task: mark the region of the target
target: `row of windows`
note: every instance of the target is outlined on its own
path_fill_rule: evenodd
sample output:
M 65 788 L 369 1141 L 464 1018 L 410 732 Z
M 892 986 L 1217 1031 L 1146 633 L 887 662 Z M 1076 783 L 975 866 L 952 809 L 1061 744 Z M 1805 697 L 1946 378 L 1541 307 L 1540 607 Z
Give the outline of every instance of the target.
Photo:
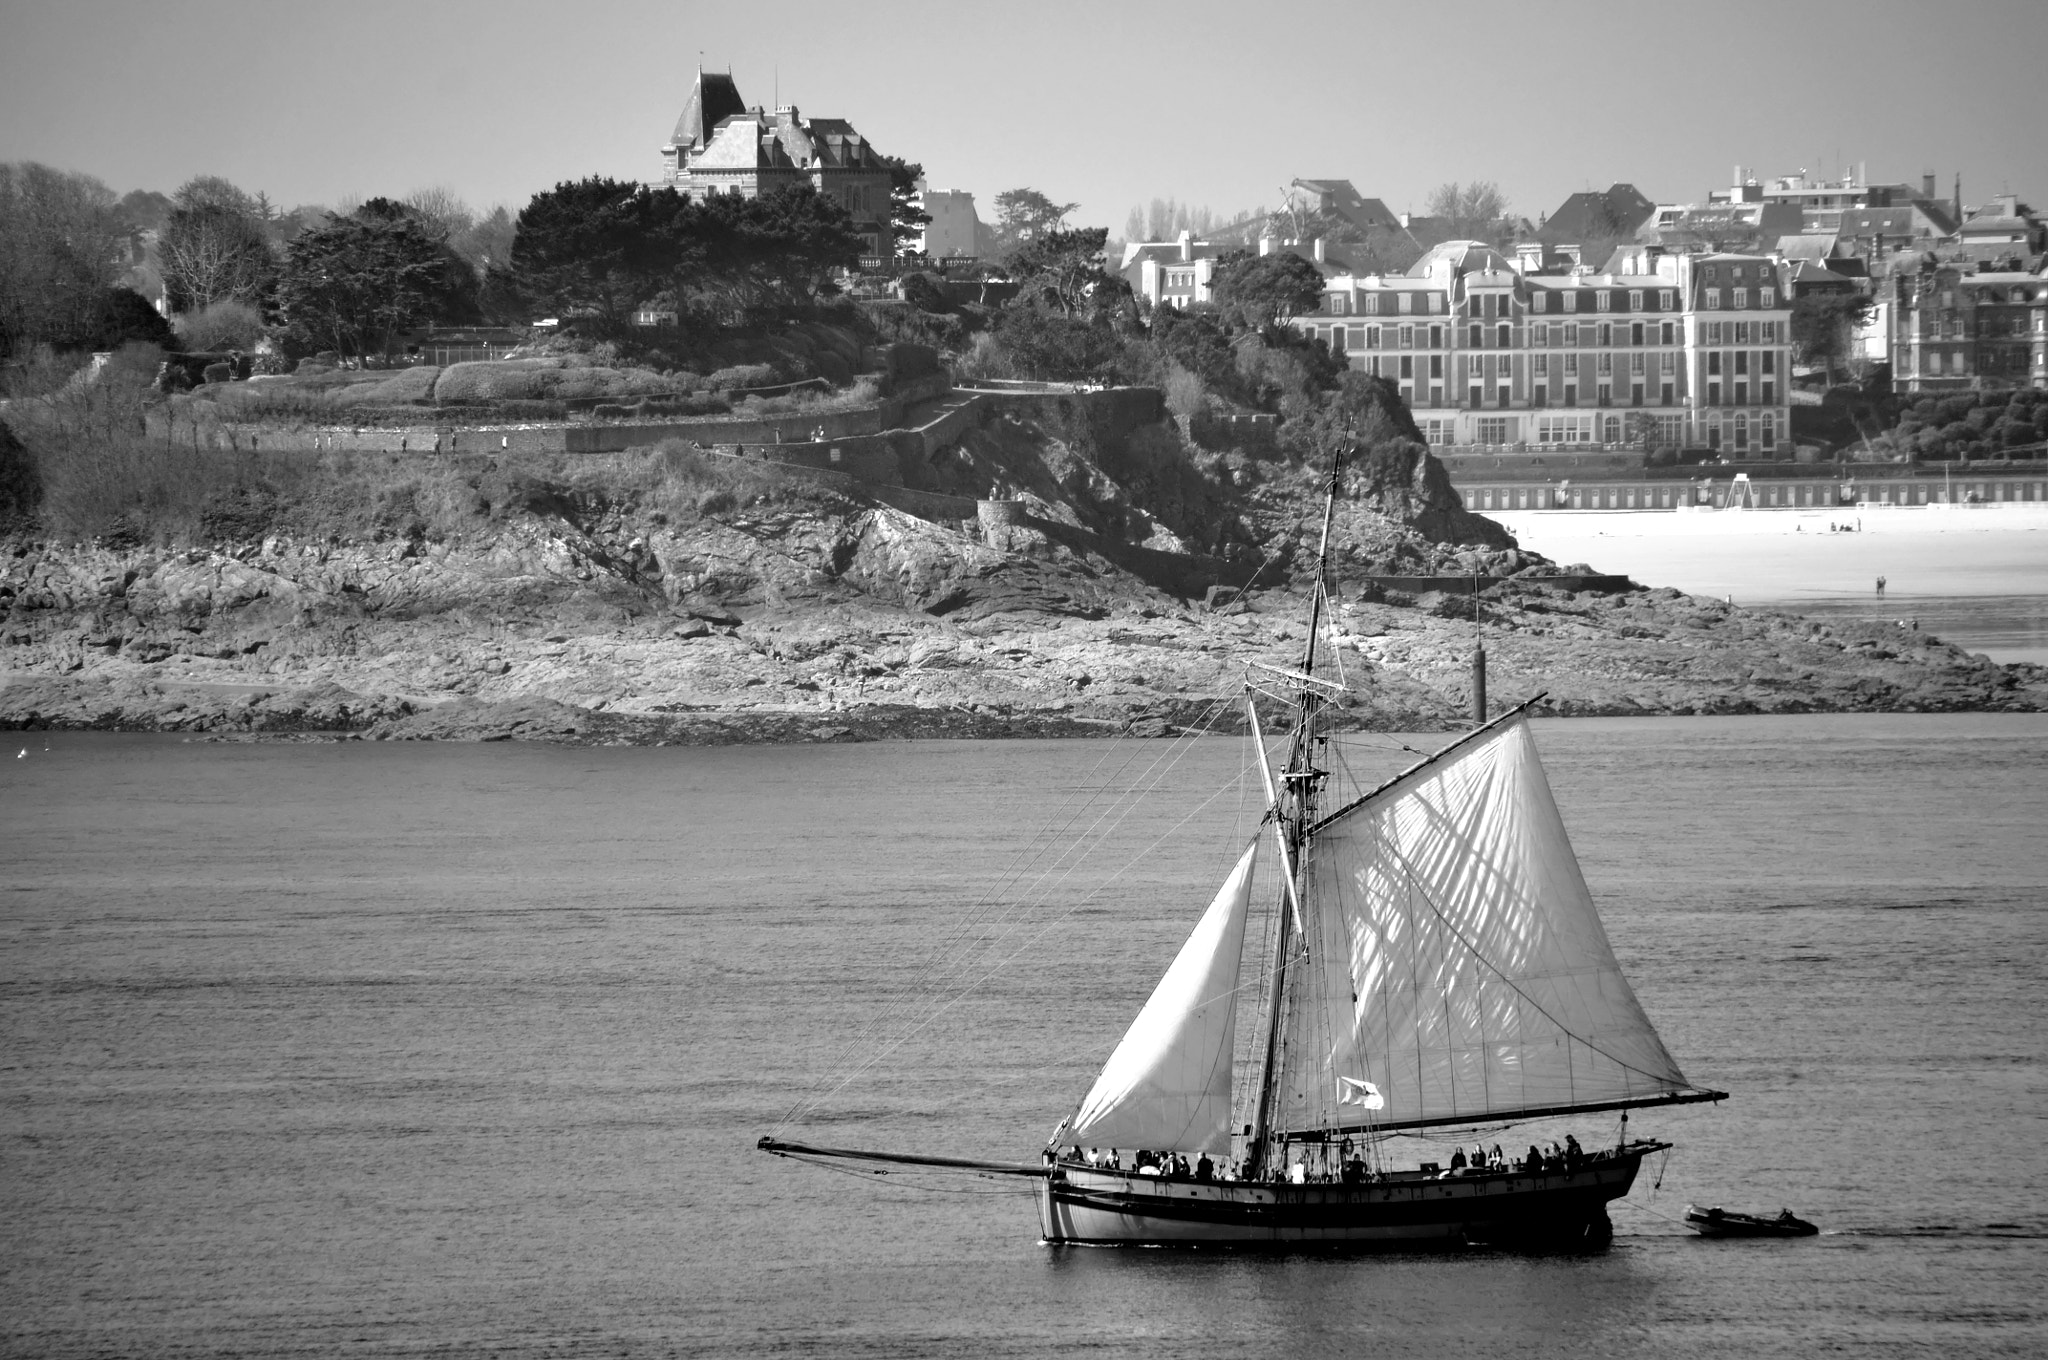
M 1654 296 L 1656 309 L 1667 312 L 1676 310 L 1676 291 L 1671 289 L 1660 289 L 1651 294 L 1648 290 L 1636 289 L 1557 290 L 1532 289 L 1529 309 L 1537 314 L 1552 310 L 1567 314 L 1583 310 L 1605 312 L 1621 310 L 1640 312 L 1646 310 L 1646 303 Z M 1581 307 L 1581 298 L 1590 300 L 1591 306 Z M 1549 301 L 1557 299 L 1557 306 L 1552 308 Z
M 1526 331 L 1529 348 L 1548 349 L 1655 345 L 1674 346 L 1682 341 L 1677 323 L 1531 323 Z M 1356 349 L 1416 348 L 1418 339 L 1425 341 L 1421 348 L 1444 349 L 1449 330 L 1443 325 L 1386 327 L 1376 325 L 1353 328 L 1335 325 L 1329 331 L 1328 342 L 1339 352 Z M 1716 346 L 1777 343 L 1779 323 L 1773 322 L 1704 323 L 1701 344 Z M 1473 323 L 1464 329 L 1467 349 L 1512 349 L 1515 328 L 1510 324 Z M 1382 332 L 1393 331 L 1391 338 Z
M 1676 290 L 1608 289 L 1557 290 L 1532 288 L 1527 305 L 1531 313 L 1626 312 L 1641 313 L 1654 300 L 1654 310 L 1669 312 L 1677 311 Z M 1433 291 L 1401 290 L 1366 293 L 1357 299 L 1358 315 L 1444 313 L 1447 309 L 1445 294 Z M 1474 293 L 1468 299 L 1467 315 L 1486 319 L 1512 316 L 1512 296 L 1508 294 Z M 1352 313 L 1352 298 L 1345 292 L 1326 293 L 1323 307 L 1330 314 L 1343 315 Z M 1774 290 L 1764 289 L 1765 306 L 1774 305 Z
M 1678 324 L 1673 322 L 1655 323 L 1628 323 L 1532 324 L 1529 329 L 1529 343 L 1532 348 L 1558 348 L 1624 345 L 1641 346 L 1648 344 L 1674 345 L 1679 343 Z
M 1702 323 L 1700 343 L 1707 346 L 1762 344 L 1775 344 L 1778 338 L 1778 323 L 1774 321 L 1745 322 L 1716 322 Z
M 1724 372 L 1743 377 L 1754 371 L 1763 374 L 1775 374 L 1777 351 L 1756 351 L 1757 357 L 1753 360 L 1751 351 L 1711 351 L 1706 354 L 1706 373 L 1710 376 L 1721 376 Z
M 1581 355 L 1575 351 L 1558 356 L 1562 361 L 1557 370 L 1566 376 L 1577 376 L 1581 367 Z M 1547 376 L 1552 372 L 1551 355 L 1539 353 L 1531 357 L 1532 374 L 1539 377 Z M 1659 373 L 1676 375 L 1678 355 L 1674 351 L 1656 355 Z M 1612 374 L 1614 355 L 1610 353 L 1601 353 L 1596 356 L 1585 356 L 1596 361 L 1588 366 L 1600 374 Z M 1627 371 L 1633 374 L 1642 374 L 1648 371 L 1648 355 L 1636 353 L 1628 355 Z
M 1751 294 L 1749 288 L 1737 287 L 1729 290 L 1728 310 L 1743 310 L 1749 308 Z M 1722 310 L 1722 290 L 1715 287 L 1704 288 L 1703 310 Z M 1771 286 L 1757 290 L 1757 306 L 1766 310 L 1775 308 L 1777 304 L 1777 290 Z
M 1724 405 L 1739 406 L 1750 406 L 1751 383 L 1744 379 L 1735 379 L 1725 386 L 1727 401 L 1723 401 L 1724 383 L 1710 378 L 1706 385 L 1706 406 L 1717 407 Z M 1776 405 L 1775 380 L 1761 379 L 1755 385 L 1756 405 Z

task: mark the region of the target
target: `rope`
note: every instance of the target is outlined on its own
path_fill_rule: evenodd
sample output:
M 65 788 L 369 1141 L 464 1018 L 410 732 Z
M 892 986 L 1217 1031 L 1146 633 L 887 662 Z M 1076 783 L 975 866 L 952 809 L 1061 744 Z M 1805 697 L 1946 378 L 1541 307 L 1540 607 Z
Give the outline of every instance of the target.
M 858 1062 L 855 1056 L 935 998 L 932 979 L 978 966 L 974 960 L 991 956 L 1027 926 L 1024 917 L 1060 887 L 1132 814 L 1139 794 L 1157 791 L 1231 701 L 1219 700 L 1154 759 L 1128 792 L 1132 795 L 1104 808 L 1077 838 L 1067 834 L 1136 761 L 1135 751 L 1107 781 L 1064 803 L 1017 856 L 995 886 L 905 980 L 876 1014 L 843 1044 L 818 1081 L 792 1104 L 776 1127 L 778 1131 L 817 1108 L 947 1012 L 1125 874 L 1168 837 L 1215 801 L 1221 789 L 1189 810 L 1156 841 L 1029 935 L 1021 947 L 1005 954 L 963 984 L 938 989 L 945 999 Z M 1063 846 L 1021 895 L 1006 898 L 1003 890 L 1024 879 L 1054 846 Z M 1091 772 L 1091 780 L 1115 752 L 1107 750 Z M 830 1074 L 851 1062 L 851 1067 L 834 1083 Z

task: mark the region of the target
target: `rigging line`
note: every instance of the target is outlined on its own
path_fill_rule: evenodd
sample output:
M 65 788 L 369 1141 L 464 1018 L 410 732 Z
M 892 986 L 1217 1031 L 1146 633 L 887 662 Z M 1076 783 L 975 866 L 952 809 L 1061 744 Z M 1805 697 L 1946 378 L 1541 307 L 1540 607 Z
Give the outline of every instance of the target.
M 886 1014 L 879 1015 L 864 1028 L 862 1034 L 842 1047 L 834 1064 L 827 1067 L 813 1087 L 793 1105 L 777 1128 L 782 1127 L 802 1113 L 814 1108 L 846 1085 L 845 1080 L 820 1094 L 820 1089 L 829 1081 L 832 1070 L 841 1063 L 851 1060 L 852 1054 L 883 1026 L 897 1023 L 906 1010 L 915 1010 L 901 998 L 885 1007 Z M 1015 910 L 997 914 L 981 938 L 960 954 L 957 965 L 963 969 L 968 966 L 973 952 L 990 951 L 1017 928 L 1016 921 L 1038 902 L 1028 900 L 1014 904 Z M 1140 780 L 1141 785 L 1157 776 L 1163 779 L 1187 752 L 1193 749 L 1192 741 L 1172 743 L 1167 752 L 1161 754 Z M 1105 840 L 1134 808 L 1135 797 L 1126 801 L 1122 812 L 1111 827 L 1099 833 L 1098 841 Z M 1047 896 L 1058 887 L 1058 882 L 1045 886 L 1045 874 L 1041 874 L 1039 882 L 1032 890 L 1033 894 Z M 904 1031 L 884 1052 L 892 1051 L 930 1020 L 925 1021 Z M 1147 854 L 1149 850 L 1136 855 L 1098 888 L 1119 877 Z M 963 997 L 989 975 L 985 973 L 982 978 L 957 989 L 959 994 L 945 1004 L 949 1006 Z M 1063 882 L 1088 856 L 1083 855 L 1061 875 L 1059 882 Z M 1217 713 L 1228 701 L 1219 700 L 1205 720 L 1212 725 Z M 1068 915 L 1093 897 L 1092 893 L 1068 908 Z M 928 1001 L 933 999 L 930 989 L 920 989 L 916 995 Z M 1103 819 L 1114 809 L 1113 805 L 1096 818 L 1096 827 L 1100 827 Z M 873 1064 L 872 1058 L 869 1062 L 857 1065 L 852 1071 L 857 1074 Z M 1200 806 L 1204 807 L 1218 795 L 1213 794 Z M 1170 760 L 1166 770 L 1160 771 L 1160 765 Z M 1186 816 L 1176 826 L 1185 824 Z M 1056 862 L 1046 872 L 1058 867 Z
M 1018 910 L 1013 915 L 1015 919 L 1007 919 L 1003 916 L 998 916 L 994 921 L 990 922 L 988 930 L 984 932 L 983 938 L 975 943 L 966 953 L 971 953 L 979 949 L 991 950 L 1016 930 L 1026 908 L 1033 904 L 1027 903 L 1020 905 Z M 784 1118 L 784 1125 L 796 1116 L 802 1111 L 808 1108 L 814 1108 L 826 1098 L 843 1088 L 846 1083 L 842 1082 L 830 1091 L 818 1094 L 816 1088 L 828 1080 L 832 1069 L 828 1067 L 825 1074 L 818 1083 L 814 1084 L 813 1091 L 808 1093 L 811 1098 L 807 1100 L 800 1098 Z M 865 1033 L 871 1033 L 880 1028 L 885 1024 L 893 1022 L 901 1016 L 907 1008 L 906 1004 L 900 999 L 888 1008 L 890 1013 L 885 1017 L 879 1017 L 865 1028 Z M 1146 772 L 1146 780 L 1151 779 L 1162 762 L 1167 761 L 1168 757 L 1172 755 L 1172 763 L 1178 763 L 1178 759 L 1185 755 L 1185 749 L 1177 754 L 1170 752 L 1162 755 L 1159 760 L 1154 761 L 1153 769 Z M 883 1054 L 891 1050 L 923 1026 L 919 1024 L 906 1031 L 896 1043 L 883 1050 Z M 956 1001 L 973 990 L 974 985 L 978 985 L 978 980 L 959 989 L 959 996 L 954 997 Z M 873 1065 L 873 1058 L 868 1063 L 858 1064 L 851 1075 L 856 1075 L 867 1068 Z M 847 1046 L 846 1051 L 849 1057 L 851 1052 L 859 1048 L 864 1039 L 859 1039 Z M 1071 874 L 1075 868 L 1079 868 L 1079 863 L 1085 861 L 1086 855 L 1067 869 L 1067 874 Z M 1123 820 L 1123 816 L 1128 816 L 1131 808 L 1126 806 L 1125 812 L 1117 820 L 1118 825 Z M 959 962 L 963 967 L 968 962 L 967 957 L 964 953 Z M 1118 870 L 1118 876 L 1130 867 L 1128 863 L 1123 870 Z M 1143 855 L 1132 858 L 1132 863 L 1136 863 Z M 1069 908 L 1069 913 L 1081 904 L 1077 903 L 1074 908 Z M 926 996 L 929 1000 L 929 992 L 919 993 Z M 1099 815 L 1097 821 L 1098 827 L 1102 819 Z M 1213 801 L 1214 794 L 1211 799 L 1206 801 Z M 1062 882 L 1066 875 L 1062 875 Z M 1171 764 L 1167 770 L 1170 772 Z M 1213 713 L 1210 720 L 1213 721 Z M 1089 899 L 1083 898 L 1084 902 Z
M 1199 1003 L 1202 1007 L 1229 999 L 1234 1007 L 1239 996 L 1250 989 L 1262 987 L 1270 980 L 1271 970 L 1267 967 L 1247 980 L 1241 978 L 1238 984 Z M 1090 1048 L 1082 1050 L 1078 1056 L 1085 1066 L 1093 1066 L 1093 1056 L 1116 1046 L 1106 1042 L 1099 1042 Z M 1073 1113 L 1077 1113 L 1095 1079 L 1091 1079 L 1079 1096 L 1068 1102 L 1068 1107 Z M 1004 1078 L 986 1083 L 990 1087 L 999 1087 L 1032 1074 L 1028 1073 L 1016 1077 Z M 1071 1112 L 1055 1132 L 1065 1130 L 1073 1117 Z M 1048 1063 L 1033 1071 L 1044 1071 L 1056 1064 Z M 1234 1062 L 1234 1055 L 1223 1055 L 1220 1060 Z M 947 1099 L 954 1101 L 964 1098 L 964 1092 Z M 1125 1035 L 1119 1035 L 1114 1044 L 1120 1045 Z M 935 1108 L 944 1108 L 947 1101 L 941 1101 Z
M 1142 852 L 1100 884 L 1043 925 L 1014 952 L 998 961 L 979 976 L 956 989 L 953 994 L 924 1017 L 848 1072 L 845 1077 L 820 1099 L 820 1104 L 872 1068 L 916 1034 L 937 1020 L 942 1014 L 961 1002 L 985 981 L 1003 970 L 1130 868 L 1176 833 L 1220 795 L 1219 789 L 1193 808 Z
M 1119 768 L 1104 782 L 1069 796 L 1030 843 L 1021 848 L 1002 877 L 907 977 L 871 1018 L 847 1038 L 810 1088 L 799 1096 L 783 1120 L 784 1125 L 804 1107 L 806 1098 L 830 1079 L 830 1074 L 882 1030 L 894 1024 L 917 998 L 930 995 L 926 982 L 935 974 L 965 967 L 972 956 L 1006 933 L 1002 923 L 1008 916 L 1029 910 L 1045 878 L 1065 857 L 1065 852 L 1043 871 L 1021 901 L 1006 898 L 1004 889 L 1024 879 L 1031 865 L 1044 857 L 1047 847 L 1061 843 L 1065 835 L 1099 798 L 1115 790 L 1134 794 L 1156 776 L 1164 778 L 1158 766 L 1174 754 L 1174 750 L 1202 733 L 1199 727 L 1162 751 L 1138 780 L 1137 790 L 1118 790 L 1119 777 L 1137 761 L 1140 753 L 1132 738 L 1119 738 L 1098 760 L 1087 776 L 1092 780 L 1111 759 L 1118 744 L 1129 744 L 1129 751 Z M 1219 700 L 1206 720 L 1213 724 L 1215 711 L 1228 701 Z M 1060 823 L 1061 813 L 1071 810 L 1064 823 Z M 1092 847 L 1080 856 L 1083 861 L 1093 852 Z M 1104 814 L 1098 814 L 1095 825 L 1099 828 Z
M 1511 976 L 1491 960 L 1450 918 L 1437 904 L 1428 889 L 1415 879 L 1413 867 L 1397 843 L 1388 840 L 1388 849 L 1401 865 L 1412 889 L 1419 892 L 1424 903 L 1438 920 L 1482 966 L 1493 972 L 1521 998 L 1568 1037 L 1613 1062 L 1624 1070 L 1644 1077 L 1660 1087 L 1668 1085 L 1668 1079 L 1635 1066 L 1613 1054 L 1573 1031 L 1532 996 Z
M 1132 864 L 1126 864 L 1088 894 L 1079 899 L 1048 921 L 1019 948 L 961 988 L 924 1018 L 851 1071 L 822 1098 L 828 1098 L 859 1077 L 967 997 L 976 987 L 1005 968 L 1063 922 L 1104 888 L 1128 871 Z M 1221 794 L 1219 789 L 1186 813 L 1130 862 L 1134 863 L 1170 838 Z

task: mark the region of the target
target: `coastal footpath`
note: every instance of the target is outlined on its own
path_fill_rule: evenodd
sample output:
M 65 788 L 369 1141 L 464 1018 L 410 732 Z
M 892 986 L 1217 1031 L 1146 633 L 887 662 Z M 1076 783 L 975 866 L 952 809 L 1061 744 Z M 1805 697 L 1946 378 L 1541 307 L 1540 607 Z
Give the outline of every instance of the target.
M 842 477 L 655 449 L 562 459 L 392 459 L 370 470 L 406 492 L 403 514 L 320 520 L 321 496 L 227 507 L 212 539 L 183 546 L 0 539 L 0 725 L 201 734 L 701 744 L 911 737 L 1154 733 L 1239 724 L 1246 663 L 1299 665 L 1325 476 L 1282 455 L 1205 454 L 1165 414 L 1146 408 L 1117 427 L 1011 412 L 965 432 L 938 462 L 967 470 L 910 498 Z M 1482 629 L 1494 709 L 1545 692 L 1540 712 L 1567 715 L 2020 711 L 2048 709 L 2048 667 L 1996 664 L 1906 627 L 1820 623 L 1601 577 L 1521 551 L 1501 526 L 1465 510 L 1437 462 L 1419 445 L 1396 439 L 1361 458 L 1341 489 L 1332 537 L 1328 663 L 1346 686 L 1336 721 L 1357 730 L 1444 730 L 1468 720 L 1471 650 Z M 973 485 L 1001 487 L 1002 499 L 957 494 Z

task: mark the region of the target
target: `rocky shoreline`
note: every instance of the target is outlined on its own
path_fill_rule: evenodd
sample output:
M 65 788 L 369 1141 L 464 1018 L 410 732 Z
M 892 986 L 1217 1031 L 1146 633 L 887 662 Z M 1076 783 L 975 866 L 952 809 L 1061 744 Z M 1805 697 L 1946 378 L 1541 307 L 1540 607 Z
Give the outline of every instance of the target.
M 5 613 L 0 727 L 170 732 L 236 739 L 503 740 L 652 745 L 1155 734 L 1238 723 L 1245 662 L 1297 665 L 1307 607 L 1302 589 L 1269 588 L 1217 607 L 1175 599 L 1086 562 L 1055 562 L 1012 551 L 977 564 L 974 542 L 943 544 L 954 571 L 925 589 L 954 593 L 972 577 L 980 606 L 933 615 L 874 586 L 917 582 L 938 564 L 901 545 L 934 542 L 932 527 L 878 506 L 831 530 L 855 544 L 837 580 L 820 579 L 797 550 L 823 523 L 790 524 L 753 555 L 777 558 L 784 570 L 741 605 L 651 595 L 629 577 L 688 557 L 680 540 L 641 540 L 639 567 L 599 543 L 521 527 L 478 544 L 263 547 L 173 554 L 8 544 L 0 584 Z M 1926 635 L 1888 626 L 1830 625 L 1661 590 L 1573 591 L 1531 575 L 1489 579 L 1481 604 L 1494 707 L 1548 692 L 1539 712 L 1569 715 L 2014 711 L 2048 709 L 2048 667 L 1997 665 Z M 1470 598 L 1349 586 L 1340 575 L 1328 638 L 1350 691 L 1337 710 L 1341 726 L 1378 730 L 1447 730 L 1465 721 L 1474 626 Z M 864 550 L 877 554 L 864 584 L 847 585 Z
M 1238 721 L 1247 663 L 1297 667 L 1330 475 L 1280 450 L 1205 449 L 1140 390 L 1061 396 L 958 431 L 955 444 L 898 463 L 894 484 L 672 450 L 577 457 L 381 458 L 292 453 L 174 546 L 0 538 L 0 726 L 170 732 L 212 737 L 714 744 L 1171 732 Z M 1997 665 L 1908 628 L 1820 622 L 1620 583 L 1519 550 L 1503 526 L 1468 512 L 1394 398 L 1380 392 L 1333 501 L 1324 660 L 1346 688 L 1331 720 L 1350 729 L 1443 730 L 1467 722 L 1474 627 L 1483 626 L 1494 708 L 1547 693 L 1541 712 L 1569 715 L 2014 711 L 2048 709 L 2048 667 Z M 1484 584 L 1477 623 L 1467 581 Z

